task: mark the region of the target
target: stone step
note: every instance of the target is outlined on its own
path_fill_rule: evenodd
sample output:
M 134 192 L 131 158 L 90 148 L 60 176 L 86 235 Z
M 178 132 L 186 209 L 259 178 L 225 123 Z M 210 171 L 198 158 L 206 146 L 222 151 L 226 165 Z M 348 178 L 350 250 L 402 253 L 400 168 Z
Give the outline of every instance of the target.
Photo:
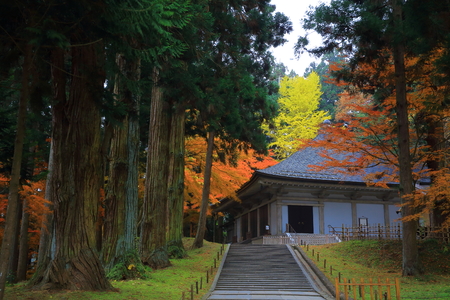
M 216 290 L 247 290 L 256 291 L 260 290 L 267 291 L 273 290 L 296 291 L 313 291 L 312 287 L 295 260 L 285 245 L 254 245 L 248 244 L 244 245 L 232 244 L 229 249 L 226 260 L 216 286 Z
M 286 245 L 238 244 L 232 244 L 229 249 L 214 289 L 209 295 L 207 299 L 212 300 L 248 299 L 249 300 L 273 300 L 278 299 L 291 300 L 321 300 L 325 299 L 312 287 L 311 283 L 306 274 L 304 274 L 298 263 Z

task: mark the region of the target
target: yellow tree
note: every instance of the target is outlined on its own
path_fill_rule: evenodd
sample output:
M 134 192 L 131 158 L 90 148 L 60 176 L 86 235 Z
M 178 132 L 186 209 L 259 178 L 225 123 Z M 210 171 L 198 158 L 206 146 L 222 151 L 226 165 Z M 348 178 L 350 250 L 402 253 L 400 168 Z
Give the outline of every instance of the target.
M 303 140 L 315 138 L 320 124 L 328 117 L 326 112 L 318 110 L 321 93 L 320 77 L 313 71 L 307 78 L 297 76 L 293 77 L 289 77 L 285 76 L 280 83 L 280 98 L 278 99 L 279 109 L 279 114 L 273 121 L 273 127 L 266 124 L 264 128 L 267 134 L 272 140 L 268 147 L 273 149 L 278 159 L 282 159 L 287 157 L 294 153 L 301 145 Z

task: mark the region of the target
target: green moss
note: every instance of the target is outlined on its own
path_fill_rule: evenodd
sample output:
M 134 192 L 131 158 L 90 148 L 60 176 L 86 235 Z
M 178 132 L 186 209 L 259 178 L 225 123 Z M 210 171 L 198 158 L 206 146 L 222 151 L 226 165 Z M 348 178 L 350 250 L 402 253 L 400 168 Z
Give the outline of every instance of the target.
M 190 287 L 203 277 L 203 286 L 198 295 L 194 295 L 194 300 L 200 300 L 202 296 L 207 292 L 212 282 L 213 275 L 210 275 L 209 285 L 205 285 L 206 270 L 209 270 L 220 249 L 221 244 L 212 243 L 205 241 L 203 248 L 194 251 L 188 250 L 184 259 L 170 259 L 171 266 L 167 268 L 158 270 L 152 270 L 146 269 L 145 277 L 124 280 L 119 274 L 123 274 L 123 267 L 130 265 L 133 261 L 123 262 L 121 268 L 117 267 L 117 272 L 110 271 L 109 274 L 116 273 L 118 279 L 111 279 L 111 282 L 116 291 L 112 292 L 72 291 L 35 291 L 27 289 L 24 283 L 15 284 L 6 288 L 5 299 L 12 300 L 21 300 L 25 299 L 42 300 L 54 299 L 77 300 L 121 300 L 125 299 L 130 300 L 146 299 L 157 300 L 177 300 L 181 299 L 182 291 L 189 295 Z M 188 249 L 193 242 L 193 238 L 183 238 L 184 249 Z M 134 271 L 126 268 L 125 272 Z M 132 258 L 136 259 L 135 253 Z
M 167 246 L 169 257 L 169 258 L 173 258 L 180 259 L 186 257 L 187 253 L 181 241 L 172 241 L 168 243 L 168 248 Z
M 400 278 L 401 299 L 450 299 L 450 288 L 447 286 L 450 279 L 450 256 L 449 245 L 440 243 L 435 240 L 425 240 L 419 242 L 419 253 L 422 264 L 425 266 L 425 274 L 415 277 L 402 277 L 401 273 L 402 263 L 402 245 L 401 241 L 394 241 L 373 240 L 369 241 L 352 241 L 319 246 L 310 246 L 309 251 L 305 251 L 308 255 L 332 282 L 339 275 L 343 278 L 362 278 L 366 279 L 373 278 Z M 323 268 L 323 262 L 326 258 L 327 264 L 327 268 Z M 317 261 L 317 252 L 320 252 L 320 261 Z M 314 258 L 312 255 L 313 248 L 315 252 Z M 330 266 L 334 272 L 330 273 Z
M 144 266 L 141 262 L 137 251 L 130 251 L 119 259 L 119 262 L 110 269 L 107 273 L 107 278 L 110 280 L 124 280 L 141 278 L 142 279 L 146 279 L 150 277 L 151 268 Z

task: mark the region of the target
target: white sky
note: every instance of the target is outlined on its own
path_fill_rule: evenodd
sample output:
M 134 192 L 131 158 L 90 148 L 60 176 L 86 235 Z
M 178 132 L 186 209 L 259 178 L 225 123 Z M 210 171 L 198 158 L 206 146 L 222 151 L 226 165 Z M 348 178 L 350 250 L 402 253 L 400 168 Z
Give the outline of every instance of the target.
M 294 48 L 299 36 L 305 35 L 305 31 L 302 28 L 300 20 L 304 18 L 306 11 L 308 11 L 309 6 L 317 6 L 323 2 L 328 4 L 331 0 L 271 0 L 271 4 L 276 5 L 276 12 L 284 13 L 288 17 L 289 17 L 293 25 L 293 30 L 290 34 L 286 36 L 287 42 L 282 46 L 277 47 L 272 50 L 274 56 L 278 62 L 282 62 L 290 70 L 294 70 L 298 75 L 302 76 L 305 70 L 313 60 L 319 61 L 305 52 L 301 55 L 300 59 L 296 59 L 294 53 Z M 310 42 L 309 46 L 313 47 L 321 45 L 321 37 L 317 34 L 313 33 L 309 33 Z

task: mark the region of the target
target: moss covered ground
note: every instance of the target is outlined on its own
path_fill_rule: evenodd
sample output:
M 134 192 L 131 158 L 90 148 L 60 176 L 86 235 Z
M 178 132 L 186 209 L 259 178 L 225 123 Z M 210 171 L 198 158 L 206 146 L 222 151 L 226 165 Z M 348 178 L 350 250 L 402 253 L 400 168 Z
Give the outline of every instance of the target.
M 218 252 L 220 252 L 221 244 L 204 241 L 204 247 L 193 250 L 189 250 L 194 238 L 185 238 L 184 243 L 188 256 L 182 259 L 171 259 L 172 266 L 161 270 L 150 271 L 147 279 L 130 280 L 122 281 L 112 280 L 112 285 L 118 290 L 114 292 L 69 291 L 31 291 L 25 288 L 25 282 L 7 286 L 5 293 L 5 299 L 12 300 L 42 300 L 50 299 L 73 300 L 128 300 L 141 299 L 164 300 L 180 299 L 184 291 L 187 299 L 190 294 L 191 285 L 194 285 L 194 299 L 198 300 L 204 294 L 208 291 L 212 280 L 205 284 L 206 278 L 206 270 L 211 270 Z M 202 276 L 202 288 L 197 295 L 195 289 L 195 283 L 200 282 Z M 217 269 L 214 269 L 213 277 Z
M 419 242 L 419 253 L 424 273 L 418 277 L 402 277 L 401 271 L 402 259 L 402 248 L 401 241 L 354 241 L 318 246 L 309 246 L 306 253 L 327 276 L 333 282 L 339 274 L 342 279 L 361 278 L 365 279 L 374 278 L 391 279 L 400 278 L 401 299 L 406 300 L 412 299 L 419 300 L 427 300 L 432 299 L 437 300 L 450 299 L 450 245 L 440 243 L 435 240 L 427 240 Z

